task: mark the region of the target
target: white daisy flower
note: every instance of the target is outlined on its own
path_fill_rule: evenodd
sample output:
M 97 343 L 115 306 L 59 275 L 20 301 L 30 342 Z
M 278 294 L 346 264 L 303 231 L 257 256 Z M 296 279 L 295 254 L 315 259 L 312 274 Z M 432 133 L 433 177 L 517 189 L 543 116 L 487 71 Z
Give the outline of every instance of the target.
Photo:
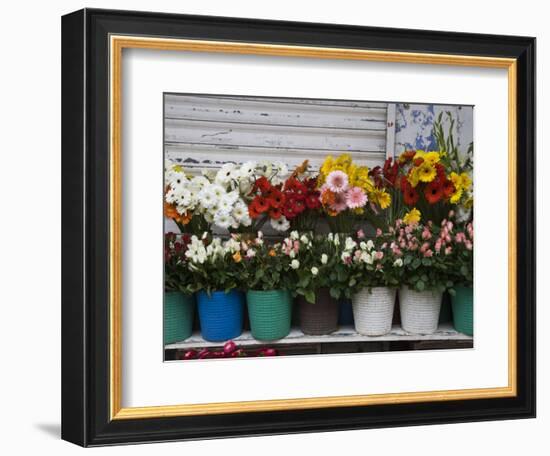
M 243 163 L 239 171 L 239 177 L 242 179 L 249 179 L 253 178 L 257 165 L 258 164 L 254 161 L 250 161 Z
M 290 226 L 290 222 L 283 216 L 276 220 L 275 219 L 271 219 L 271 225 L 275 230 L 280 231 L 284 231 L 288 230 Z
M 300 265 L 300 262 L 298 260 L 294 259 L 290 264 L 291 268 L 294 269 L 298 269 Z
M 234 163 L 226 163 L 219 170 L 216 175 L 215 181 L 217 184 L 226 185 L 232 181 L 239 177 L 239 171 Z
M 214 223 L 221 228 L 227 229 L 228 228 L 234 223 L 234 219 L 227 213 L 220 211 L 218 211 L 214 216 Z
M 241 201 L 238 201 L 234 206 L 231 214 L 236 220 L 240 222 L 240 221 L 249 216 L 248 209 L 246 205 Z
M 276 175 L 279 177 L 285 177 L 288 173 L 288 169 L 287 165 L 283 162 L 282 161 L 278 161 L 273 164 L 274 171 L 278 174 Z
M 212 184 L 203 188 L 198 194 L 198 198 L 202 207 L 206 208 L 210 208 L 216 205 L 219 199 L 214 190 Z

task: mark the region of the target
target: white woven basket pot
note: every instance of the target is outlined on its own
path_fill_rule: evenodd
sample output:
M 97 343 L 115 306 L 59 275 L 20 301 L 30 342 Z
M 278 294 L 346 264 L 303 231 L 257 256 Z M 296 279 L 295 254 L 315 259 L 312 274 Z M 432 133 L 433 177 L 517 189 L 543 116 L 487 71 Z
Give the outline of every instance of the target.
M 401 322 L 402 328 L 408 332 L 418 334 L 429 334 L 433 333 L 437 330 L 442 298 L 442 293 L 438 291 L 424 291 L 420 292 L 412 290 L 405 286 L 402 286 L 399 293 L 400 304 Z
M 356 331 L 362 335 L 377 336 L 386 334 L 391 331 L 396 293 L 396 289 L 385 287 L 374 287 L 369 294 L 369 289 L 365 288 L 352 297 L 352 304 Z

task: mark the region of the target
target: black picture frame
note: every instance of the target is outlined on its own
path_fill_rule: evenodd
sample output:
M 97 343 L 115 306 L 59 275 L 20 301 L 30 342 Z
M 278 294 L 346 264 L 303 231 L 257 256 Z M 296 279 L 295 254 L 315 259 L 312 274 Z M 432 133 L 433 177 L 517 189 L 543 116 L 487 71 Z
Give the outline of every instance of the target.
M 528 37 L 488 35 L 214 17 L 89 9 L 85 9 L 63 16 L 62 24 L 62 438 L 82 446 L 289 433 L 312 432 L 535 417 L 535 55 L 535 39 Z M 176 417 L 110 420 L 109 283 L 109 38 L 112 34 L 246 42 L 374 50 L 517 58 L 517 384 L 516 397 L 376 405 Z

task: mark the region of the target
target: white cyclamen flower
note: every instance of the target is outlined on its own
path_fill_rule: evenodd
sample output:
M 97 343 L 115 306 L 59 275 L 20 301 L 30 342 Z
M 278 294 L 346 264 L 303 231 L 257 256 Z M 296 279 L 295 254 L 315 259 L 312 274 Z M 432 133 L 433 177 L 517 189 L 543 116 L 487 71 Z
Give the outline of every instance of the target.
M 298 269 L 300 265 L 300 262 L 298 260 L 294 259 L 290 264 L 291 268 L 294 269 Z
M 367 250 L 369 250 L 369 251 L 373 249 L 374 248 L 374 244 L 372 240 L 368 240 L 366 244 Z
M 290 238 L 293 240 L 297 240 L 299 239 L 299 235 L 298 231 L 294 230 L 290 232 Z
M 327 264 L 328 260 L 328 258 L 327 254 L 322 254 L 321 257 L 321 262 L 323 265 Z
M 402 267 L 403 265 L 403 260 L 400 258 L 399 258 L 394 261 L 393 266 L 398 267 Z
M 284 231 L 288 230 L 290 226 L 290 222 L 283 216 L 282 216 L 278 219 L 271 219 L 271 225 L 275 230 L 280 231 Z
M 312 267 L 311 270 L 311 272 L 313 276 L 317 276 L 317 275 L 319 271 L 317 267 Z

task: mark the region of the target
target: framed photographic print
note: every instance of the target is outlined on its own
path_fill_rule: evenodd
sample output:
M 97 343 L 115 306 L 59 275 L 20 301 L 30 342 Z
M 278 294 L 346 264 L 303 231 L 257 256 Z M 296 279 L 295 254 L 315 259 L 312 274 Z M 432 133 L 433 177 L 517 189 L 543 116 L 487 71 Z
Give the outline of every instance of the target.
M 63 270 L 62 301 L 62 438 L 82 446 L 535 417 L 535 42 L 534 38 L 85 9 L 62 17 Z

